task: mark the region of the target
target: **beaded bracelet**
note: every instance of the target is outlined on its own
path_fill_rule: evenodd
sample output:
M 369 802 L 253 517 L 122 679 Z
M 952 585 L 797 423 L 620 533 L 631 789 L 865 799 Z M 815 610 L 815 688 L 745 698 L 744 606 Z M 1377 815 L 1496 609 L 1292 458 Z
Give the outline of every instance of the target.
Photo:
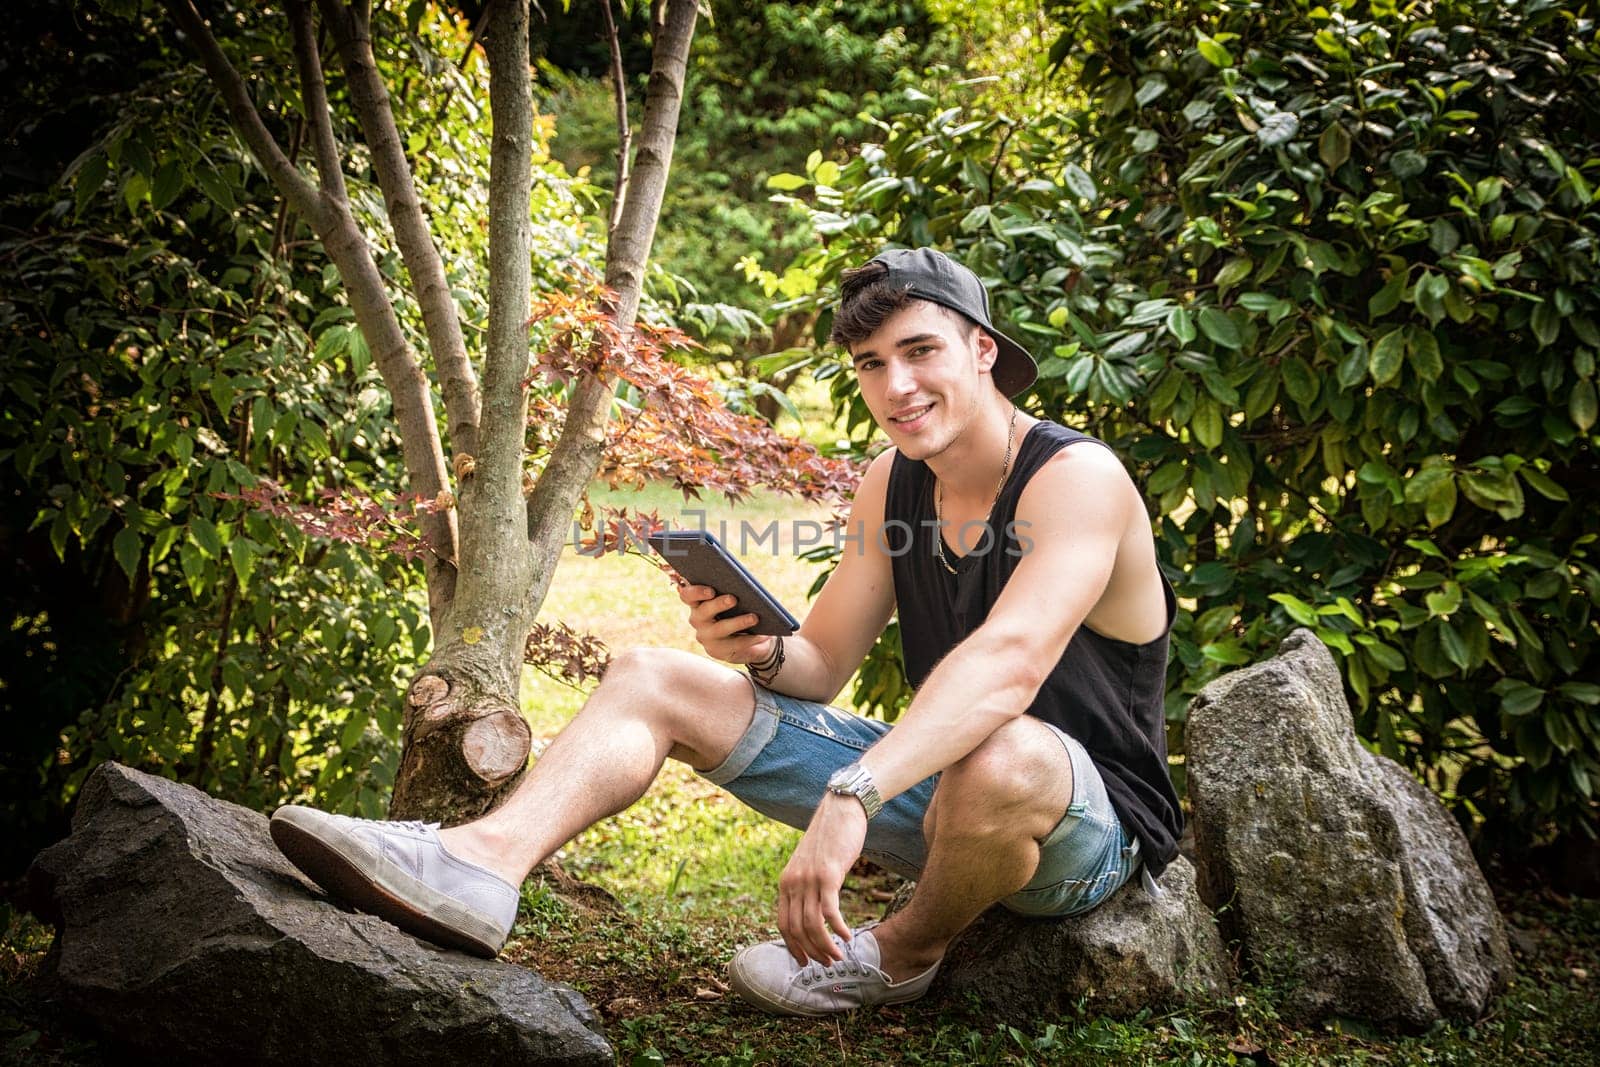
M 776 636 L 774 651 L 761 661 L 747 664 L 746 669 L 753 680 L 764 686 L 768 685 L 774 680 L 784 664 L 786 655 L 782 636 Z

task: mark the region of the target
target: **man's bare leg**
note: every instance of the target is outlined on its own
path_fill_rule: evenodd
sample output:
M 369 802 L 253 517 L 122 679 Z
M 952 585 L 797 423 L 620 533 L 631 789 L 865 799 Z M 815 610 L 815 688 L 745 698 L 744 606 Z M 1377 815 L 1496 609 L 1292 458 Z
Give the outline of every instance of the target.
M 1025 886 L 1038 867 L 1041 841 L 1061 820 L 1072 797 L 1071 759 L 1057 736 L 1043 724 L 1024 715 L 1000 728 L 965 758 L 943 772 L 923 825 L 930 852 L 910 903 L 872 931 L 880 947 L 882 969 L 899 982 L 921 973 L 942 958 L 951 940 L 990 906 Z
M 627 650 L 614 658 L 603 680 L 576 717 L 556 737 L 503 806 L 472 823 L 440 831 L 440 839 L 451 853 L 493 871 L 517 886 L 533 868 L 590 825 L 627 808 L 644 794 L 669 756 L 704 771 L 723 763 L 750 724 L 754 709 L 753 691 L 745 675 L 699 656 L 677 650 L 652 648 Z

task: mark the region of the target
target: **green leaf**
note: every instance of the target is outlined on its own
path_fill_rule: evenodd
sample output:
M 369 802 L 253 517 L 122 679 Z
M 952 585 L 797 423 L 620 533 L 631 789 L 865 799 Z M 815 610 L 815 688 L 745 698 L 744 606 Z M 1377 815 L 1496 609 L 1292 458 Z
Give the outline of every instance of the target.
M 1272 148 L 1283 145 L 1293 138 L 1299 131 L 1299 118 L 1291 111 L 1277 111 L 1267 116 L 1256 131 L 1257 140 L 1263 147 Z
M 1600 684 L 1584 682 L 1565 682 L 1556 687 L 1557 692 L 1579 703 L 1591 706 L 1600 705 Z
M 1546 734 L 1541 720 L 1526 718 L 1519 723 L 1514 735 L 1518 752 L 1523 755 L 1529 766 L 1537 771 L 1548 764 L 1553 753 L 1553 749 Z
M 1426 595 L 1425 600 L 1430 614 L 1436 616 L 1449 616 L 1459 609 L 1462 598 L 1462 591 L 1458 582 L 1448 581 L 1437 591 Z
M 235 537 L 229 544 L 229 558 L 241 589 L 248 587 L 260 549 L 255 543 L 244 537 Z
M 1493 688 L 1500 695 L 1500 706 L 1506 714 L 1514 717 L 1528 714 L 1539 707 L 1545 697 L 1545 690 L 1533 686 L 1519 680 L 1507 679 Z
M 806 176 L 789 173 L 779 173 L 770 176 L 767 181 L 768 188 L 784 192 L 790 192 L 804 187 L 811 182 Z
M 340 734 L 340 745 L 342 749 L 348 751 L 356 747 L 362 738 L 370 721 L 370 716 L 362 712 L 353 712 L 347 720 Z
M 1389 160 L 1389 167 L 1392 173 L 1399 179 L 1404 180 L 1420 175 L 1427 167 L 1427 160 L 1422 154 L 1414 150 L 1407 149 L 1394 153 Z
M 1463 637 L 1450 623 L 1441 621 L 1439 631 L 1440 646 L 1447 658 L 1460 669 L 1467 670 L 1471 663 L 1470 651 Z
M 144 551 L 142 541 L 134 529 L 125 526 L 115 537 L 113 543 L 113 555 L 131 583 L 134 579 Z
M 1196 401 L 1194 413 L 1190 422 L 1190 428 L 1197 442 L 1207 449 L 1215 449 L 1221 444 L 1223 433 L 1223 426 L 1220 409 L 1216 401 L 1207 396 Z
M 1578 744 L 1578 740 L 1570 722 L 1558 707 L 1550 707 L 1545 710 L 1543 720 L 1546 734 L 1557 749 L 1564 754 L 1570 753 Z
M 1079 166 L 1070 163 L 1065 166 L 1063 173 L 1063 179 L 1068 190 L 1081 199 L 1092 204 L 1097 198 L 1097 189 L 1093 178 Z
M 1404 670 L 1406 666 L 1406 660 L 1402 653 L 1392 647 L 1380 641 L 1375 640 L 1370 644 L 1363 643 L 1368 656 L 1384 668 L 1392 672 L 1398 672 Z
M 362 332 L 357 328 L 352 328 L 349 333 L 348 340 L 348 350 L 353 375 L 358 378 L 364 375 L 370 363 L 370 350 Z
M 1284 593 L 1275 593 L 1270 595 L 1269 599 L 1283 606 L 1290 617 L 1294 622 L 1304 626 L 1315 626 L 1318 617 L 1316 610 L 1309 604 L 1290 594 Z
M 1458 494 L 1454 476 L 1450 475 L 1438 482 L 1429 492 L 1425 501 L 1425 516 L 1431 528 L 1436 528 L 1450 519 L 1456 507 Z
M 135 212 L 141 202 L 145 199 L 149 192 L 149 181 L 141 174 L 134 173 L 126 178 L 122 187 L 122 193 L 125 204 L 130 213 Z
M 79 170 L 76 177 L 74 192 L 76 214 L 82 215 L 89 203 L 101 190 L 109 171 L 109 163 L 104 153 L 96 152 Z
M 1350 389 L 1364 380 L 1368 372 L 1368 353 L 1364 344 L 1351 344 L 1339 361 L 1336 376 L 1339 385 L 1345 389 Z
M 1525 464 L 1517 472 L 1524 481 L 1532 488 L 1548 499 L 1563 502 L 1570 501 L 1570 496 L 1566 490 L 1547 475 L 1537 470 L 1529 464 Z
M 1450 255 L 1460 244 L 1460 234 L 1456 227 L 1447 219 L 1442 217 L 1434 219 L 1429 228 L 1429 247 L 1439 256 Z
M 1569 412 L 1571 420 L 1580 432 L 1586 433 L 1595 425 L 1598 407 L 1595 383 L 1590 379 L 1582 379 L 1575 384 L 1569 397 Z
M 159 209 L 166 207 L 182 189 L 184 178 L 183 168 L 177 160 L 168 160 L 159 167 L 153 179 L 151 189 L 151 198 L 153 206 Z
M 1298 357 L 1291 357 L 1283 361 L 1280 367 L 1283 378 L 1284 387 L 1290 397 L 1303 406 L 1309 406 L 1316 397 L 1320 383 L 1315 373 Z
M 1386 284 L 1368 300 L 1369 318 L 1376 319 L 1394 310 L 1400 304 L 1409 273 L 1409 270 L 1398 270 L 1393 272 Z
M 1443 273 L 1434 271 L 1424 272 L 1414 288 L 1414 303 L 1428 320 L 1431 326 L 1436 326 L 1445 316 L 1444 300 L 1450 288 L 1450 283 Z
M 159 529 L 152 540 L 151 561 L 152 565 L 161 562 L 181 537 L 183 532 L 182 526 L 168 525 Z
M 1369 362 L 1369 370 L 1376 385 L 1383 386 L 1392 383 L 1399 375 L 1405 350 L 1404 342 L 1407 332 L 1402 328 L 1396 328 L 1389 331 L 1373 346 Z
M 1245 398 L 1244 409 L 1247 419 L 1255 420 L 1270 411 L 1276 401 L 1280 377 L 1276 369 L 1269 365 L 1261 368 L 1252 382 Z
M 1184 481 L 1186 469 L 1182 461 L 1172 460 L 1161 465 L 1146 481 L 1146 491 L 1154 496 L 1159 496 L 1176 487 Z
M 1335 170 L 1350 157 L 1351 137 L 1342 125 L 1336 122 L 1330 125 L 1319 138 L 1318 145 L 1319 156 L 1329 171 Z
M 185 542 L 179 549 L 181 568 L 185 579 L 192 592 L 198 596 L 205 584 L 206 574 L 206 567 L 203 555 L 193 542 Z
M 1411 325 L 1407 330 L 1407 351 L 1411 368 L 1423 381 L 1432 382 L 1438 380 L 1443 372 L 1443 365 L 1437 340 L 1431 331 Z
M 196 183 L 209 198 L 225 211 L 230 213 L 237 207 L 230 187 L 218 171 L 210 168 L 203 168 L 194 175 Z
M 1585 314 L 1578 314 L 1569 318 L 1568 323 L 1583 344 L 1596 348 L 1600 348 L 1600 330 L 1589 316 Z
M 1555 341 L 1559 334 L 1560 324 L 1559 314 L 1551 301 L 1547 300 L 1534 307 L 1530 317 L 1530 325 L 1541 349 L 1546 347 Z
M 1136 103 L 1141 107 L 1148 106 L 1166 92 L 1169 83 L 1165 75 L 1157 72 L 1145 76 L 1141 81 L 1135 96 Z
M 1182 345 L 1188 345 L 1196 336 L 1196 329 L 1192 319 L 1186 310 L 1180 307 L 1173 307 L 1166 317 L 1165 325 L 1169 333 Z
M 1201 55 L 1214 66 L 1221 68 L 1233 67 L 1234 61 L 1230 52 L 1212 37 L 1196 29 L 1197 47 Z
M 1237 351 L 1242 347 L 1242 338 L 1237 326 L 1226 312 L 1214 307 L 1206 307 L 1199 312 L 1199 329 L 1213 343 L 1225 348 Z
M 211 521 L 196 514 L 190 520 L 189 525 L 193 541 L 211 558 L 218 558 L 223 547 L 218 529 Z
M 1245 255 L 1231 257 L 1218 272 L 1215 278 L 1218 294 L 1225 292 L 1249 276 L 1253 267 L 1253 263 L 1250 257 Z

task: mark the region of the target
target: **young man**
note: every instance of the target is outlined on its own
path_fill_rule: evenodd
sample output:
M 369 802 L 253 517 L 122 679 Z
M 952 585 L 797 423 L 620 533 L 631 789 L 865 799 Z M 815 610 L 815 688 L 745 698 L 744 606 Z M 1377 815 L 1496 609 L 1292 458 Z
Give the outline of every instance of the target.
M 363 821 L 287 807 L 273 816 L 273 836 L 287 856 L 333 894 L 439 942 L 493 956 L 509 933 L 521 879 L 580 831 L 640 798 L 668 756 L 686 762 L 758 810 L 806 831 L 780 879 L 777 920 L 782 939 L 742 950 L 729 965 L 735 990 L 770 1012 L 812 1015 L 914 999 L 926 991 L 952 938 L 995 902 L 1027 915 L 1066 916 L 1096 907 L 1140 867 L 1155 875 L 1174 857 L 1182 820 L 1166 768 L 1163 691 L 1174 596 L 1159 571 L 1142 498 L 1114 454 L 1093 439 L 1022 413 L 1010 403 L 1036 376 L 1031 356 L 990 324 L 987 295 L 976 275 L 933 249 L 889 251 L 846 275 L 832 336 L 850 352 L 867 407 L 893 446 L 871 463 L 855 498 L 842 557 L 795 636 L 740 636 L 755 616 L 716 619 L 734 600 L 703 587 L 679 587 L 699 642 L 711 656 L 748 672 L 673 650 L 632 650 L 617 657 L 601 685 L 501 808 L 473 824 L 451 828 Z M 915 698 L 894 727 L 828 707 L 896 610 Z M 840 912 L 839 888 L 861 854 L 918 881 L 911 903 L 883 923 L 851 931 Z

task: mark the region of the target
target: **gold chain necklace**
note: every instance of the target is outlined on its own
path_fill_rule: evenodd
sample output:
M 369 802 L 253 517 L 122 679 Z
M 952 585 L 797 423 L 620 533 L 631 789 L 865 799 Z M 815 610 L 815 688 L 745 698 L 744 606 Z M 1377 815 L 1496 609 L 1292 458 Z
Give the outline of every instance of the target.
M 1016 420 L 1019 409 L 1014 406 L 1008 429 L 1008 437 L 999 482 L 986 519 L 991 516 L 1006 483 L 1013 455 L 1013 450 Z M 943 488 L 942 481 L 936 481 L 935 509 L 936 513 L 935 552 L 940 562 L 950 574 L 958 574 L 957 570 L 947 559 L 943 549 L 943 535 L 942 502 Z

